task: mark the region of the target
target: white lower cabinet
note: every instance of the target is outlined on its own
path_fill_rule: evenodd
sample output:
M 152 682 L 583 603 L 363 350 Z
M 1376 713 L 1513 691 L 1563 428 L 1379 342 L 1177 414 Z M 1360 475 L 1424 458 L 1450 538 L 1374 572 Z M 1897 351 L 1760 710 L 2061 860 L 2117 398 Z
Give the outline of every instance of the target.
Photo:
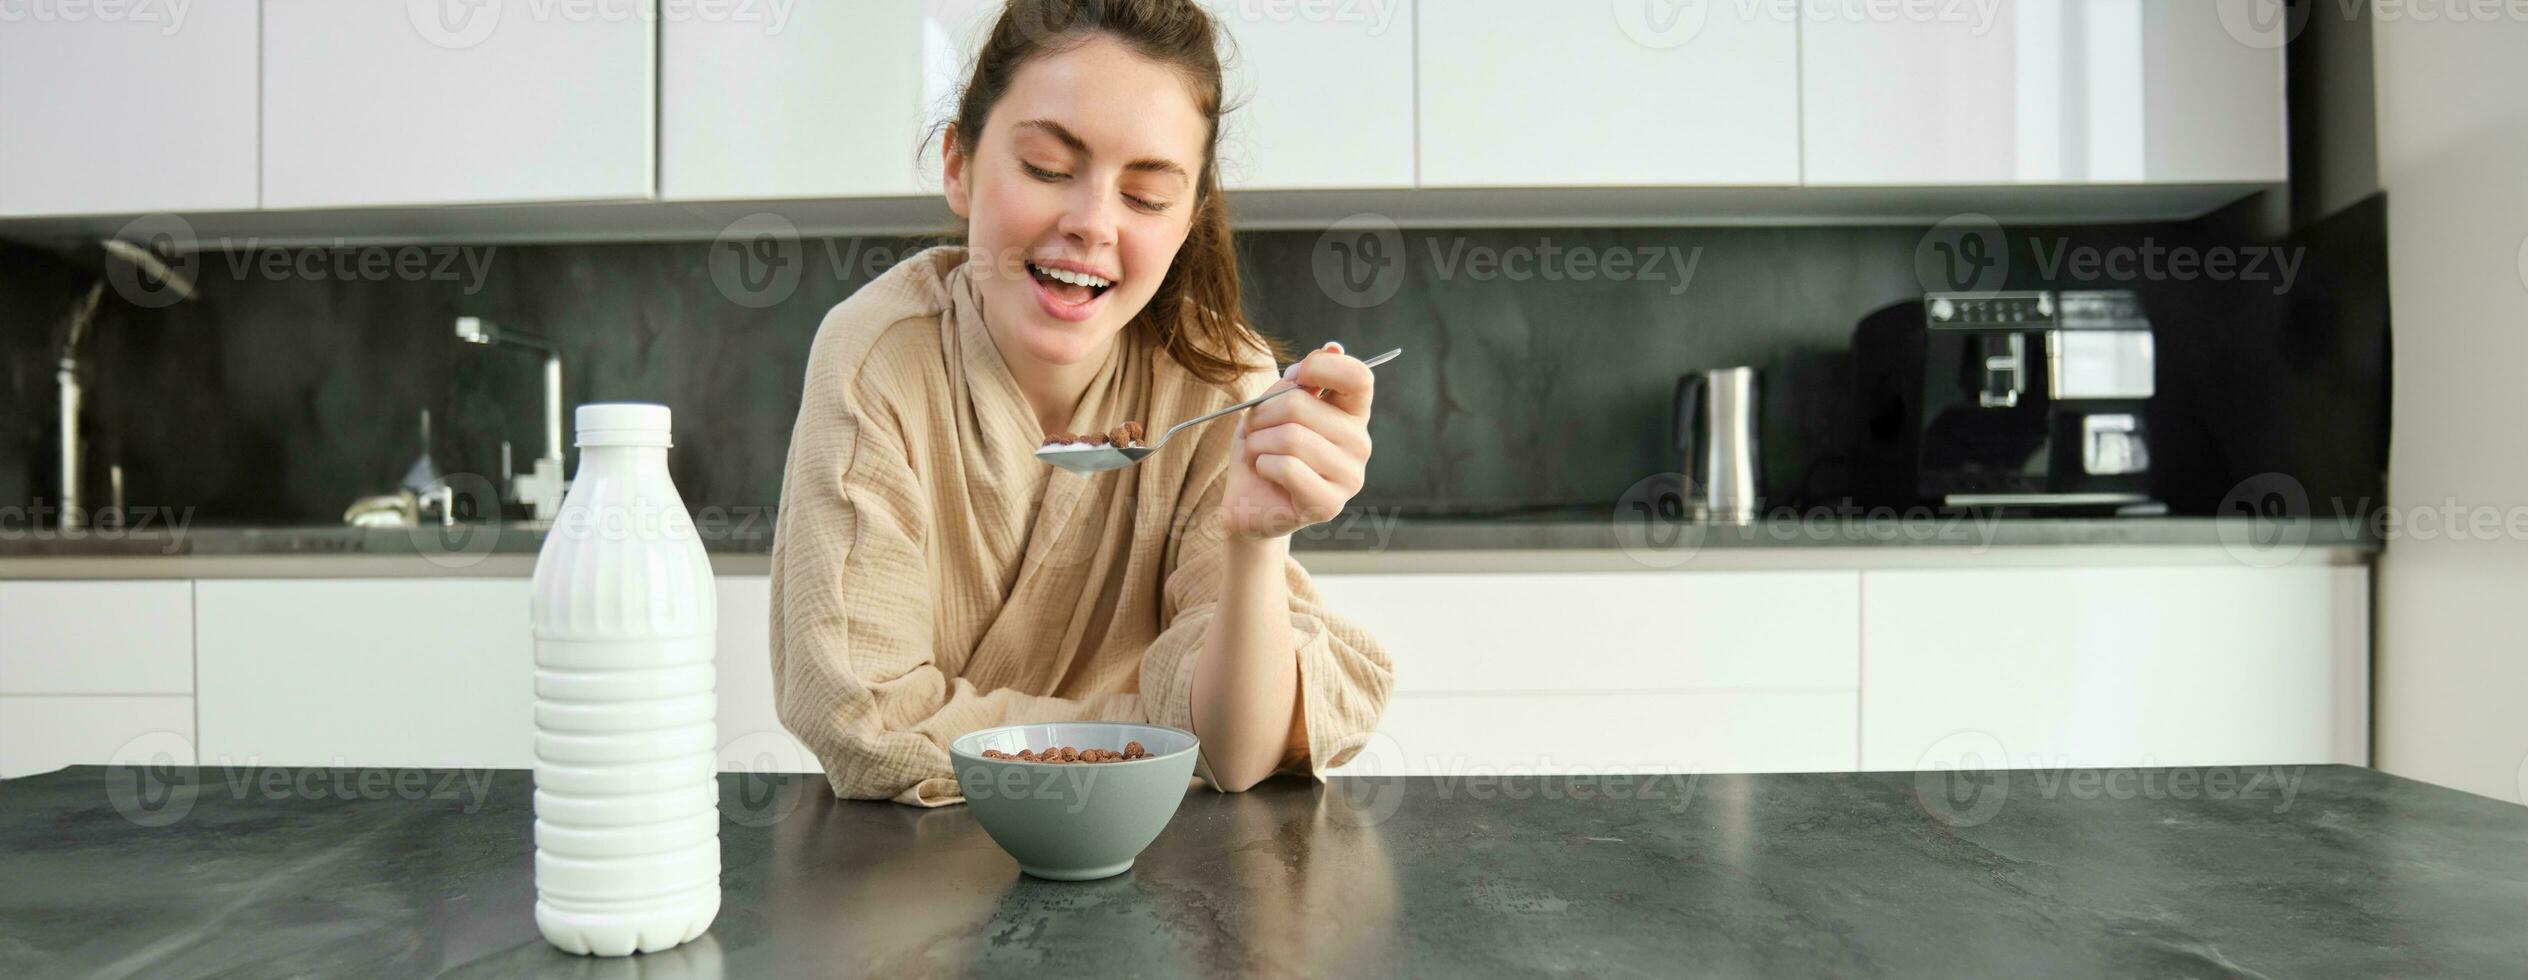
M 527 768 L 533 764 L 534 651 L 529 628 L 527 579 L 254 580 L 206 581 L 199 585 L 200 756 L 205 765 L 315 765 Z M 768 580 L 762 576 L 719 578 L 718 713 L 723 769 L 762 771 L 817 771 L 813 758 L 774 718 L 768 660 Z
M 1497 695 L 1399 695 L 1392 700 L 1378 730 L 1359 756 L 1334 772 L 1345 775 L 1491 776 L 1568 773 L 1772 772 L 1845 771 L 1856 768 L 1856 691 L 1616 694 L 1508 693 Z
M 1326 575 L 1314 580 L 1329 607 L 1378 635 L 1394 662 L 1398 682 L 1372 745 L 1339 773 L 1430 775 L 1661 771 L 1731 772 L 1848 770 L 1857 765 L 1859 574 L 1851 571 Z
M 1703 772 L 1894 770 L 1979 765 L 2075 767 L 2368 761 L 2368 570 L 2362 567 L 2150 567 L 1317 575 L 1327 605 L 1377 634 L 1395 662 L 1397 685 L 1375 737 L 1344 773 L 1450 775 L 1652 771 Z M 525 767 L 533 763 L 533 656 L 525 578 L 0 583 L 0 777 L 106 762 L 207 765 Z M 769 666 L 769 580 L 761 575 L 719 577 L 718 717 L 724 770 L 818 772 L 817 760 L 778 723 Z
M 65 767 L 113 762 L 183 764 L 193 763 L 192 582 L 185 580 L 133 580 L 125 581 L 0 581 L 0 779 Z
M 0 695 L 0 779 L 36 774 L 72 765 L 124 764 L 131 765 L 197 765 L 192 736 L 194 728 L 194 699 L 188 696 Z
M 2369 578 L 2364 567 L 2207 567 L 1877 571 L 1864 574 L 1861 766 L 1876 770 L 2334 763 L 2367 764 Z
M 533 763 L 533 660 L 526 579 L 412 579 L 203 581 L 197 587 L 197 659 L 201 758 L 204 765 L 528 767 Z
M 813 754 L 781 725 L 777 717 L 769 655 L 770 608 L 768 576 L 719 576 L 717 580 L 719 625 L 717 635 L 718 728 L 722 771 L 817 773 L 823 771 Z
M 132 580 L 124 581 L 0 581 L 0 695 L 190 695 L 192 691 L 192 582 L 185 580 Z

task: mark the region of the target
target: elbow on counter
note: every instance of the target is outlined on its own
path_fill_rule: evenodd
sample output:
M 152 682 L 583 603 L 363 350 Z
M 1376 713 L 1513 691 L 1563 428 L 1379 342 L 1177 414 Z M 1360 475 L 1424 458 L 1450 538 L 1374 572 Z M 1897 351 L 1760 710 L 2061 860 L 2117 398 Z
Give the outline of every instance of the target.
M 1225 793 L 1242 793 L 1254 787 L 1272 774 L 1273 770 L 1268 767 L 1258 771 L 1224 770 L 1214 769 L 1207 778 L 1207 782 L 1217 791 Z

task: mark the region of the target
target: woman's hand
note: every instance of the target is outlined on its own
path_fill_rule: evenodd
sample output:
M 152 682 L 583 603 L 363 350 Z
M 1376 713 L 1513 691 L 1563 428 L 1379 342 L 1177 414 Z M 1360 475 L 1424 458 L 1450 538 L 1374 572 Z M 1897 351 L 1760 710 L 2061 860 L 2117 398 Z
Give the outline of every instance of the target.
M 1290 367 L 1276 387 L 1299 386 L 1307 391 L 1276 397 L 1242 414 L 1235 439 L 1223 506 L 1223 523 L 1233 536 L 1249 539 L 1277 538 L 1336 516 L 1362 486 L 1372 446 L 1368 431 L 1375 376 L 1360 360 L 1344 354 L 1340 344 L 1330 343 Z

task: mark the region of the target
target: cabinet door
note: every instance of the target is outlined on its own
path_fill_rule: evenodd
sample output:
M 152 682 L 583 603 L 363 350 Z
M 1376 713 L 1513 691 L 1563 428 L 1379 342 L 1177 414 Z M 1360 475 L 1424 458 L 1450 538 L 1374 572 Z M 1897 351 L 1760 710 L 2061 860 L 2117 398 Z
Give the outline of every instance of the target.
M 189 695 L 193 693 L 193 633 L 192 585 L 191 581 L 0 581 L 0 695 Z
M 1849 771 L 1856 766 L 1857 694 L 1845 692 L 1748 692 L 1608 694 L 1532 693 L 1395 697 L 1369 744 L 1350 763 L 1329 772 L 1342 775 L 1489 776 L 1565 773 L 1579 774 L 1800 772 Z
M 656 0 L 585 4 L 519 0 L 393 3 L 328 0 L 264 0 L 263 202 L 274 209 L 648 198 L 653 194 Z
M 820 773 L 823 769 L 811 752 L 781 725 L 775 707 L 773 680 L 769 662 L 770 605 L 768 576 L 721 576 L 717 581 L 719 624 L 716 643 L 717 722 L 723 771 Z
M 1800 182 L 1798 24 L 1791 3 L 1542 3 L 1529 0 L 1423 0 L 1418 13 L 1418 107 L 1421 184 L 1426 187 L 1532 186 L 1794 185 Z
M 900 2 L 737 6 L 725 17 L 677 17 L 662 25 L 660 39 L 660 197 L 671 200 L 838 197 L 937 193 L 937 167 L 921 146 L 940 79 L 952 78 L 963 63 L 964 10 Z
M 1205 0 L 1234 45 L 1225 86 L 1234 108 L 1227 120 L 1220 152 L 1224 183 L 1231 190 L 1409 188 L 1415 182 L 1414 0 L 1357 0 L 1302 3 L 1297 0 Z
M 199 582 L 196 595 L 200 754 L 206 765 L 528 767 L 533 764 L 533 648 L 528 624 L 529 582 L 514 579 L 226 580 Z
M 257 206 L 258 11 L 252 2 L 170 5 L 0 5 L 0 216 L 251 209 Z
M 2143 567 L 2102 569 L 1929 570 L 1864 572 L 1862 765 L 1868 769 L 1907 770 L 1956 767 L 1965 751 L 2018 768 L 2238 764 L 2367 763 L 2367 571 L 2356 568 Z
M 1809 184 L 1834 185 L 2270 182 L 2286 179 L 2282 50 L 2243 43 L 2224 30 L 2214 3 L 2004 1 L 1991 6 L 1961 5 L 1924 18 L 1812 17 L 1804 24 L 1801 80 L 1806 174 Z
M 520 768 L 533 765 L 534 656 L 525 579 L 399 579 L 352 581 L 206 581 L 199 584 L 203 757 L 214 764 L 486 766 Z M 764 772 L 818 772 L 814 757 L 781 727 L 774 713 L 768 649 L 768 578 L 748 575 L 718 581 L 717 719 L 723 769 Z
M 49 771 L 72 765 L 195 765 L 193 698 L 180 696 L 0 696 L 0 780 Z
M 1857 572 L 1716 572 L 1328 575 L 1315 580 L 1328 606 L 1378 636 L 1393 662 L 1397 680 L 1378 735 L 1348 772 L 1427 774 L 1483 772 L 1788 771 L 1843 770 L 1855 765 L 1860 604 Z

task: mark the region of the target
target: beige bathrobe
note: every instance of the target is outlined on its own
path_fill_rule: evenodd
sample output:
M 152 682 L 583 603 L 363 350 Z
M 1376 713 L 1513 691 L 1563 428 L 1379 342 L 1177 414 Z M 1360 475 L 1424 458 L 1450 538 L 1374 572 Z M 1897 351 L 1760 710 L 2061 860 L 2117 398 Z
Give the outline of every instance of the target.
M 1194 429 L 1136 467 L 1086 477 L 1053 469 L 1031 456 L 1045 436 L 985 328 L 981 298 L 962 248 L 935 248 L 908 259 L 828 313 L 815 339 L 786 468 L 772 560 L 772 667 L 781 722 L 819 756 L 836 795 L 935 806 L 963 801 L 945 746 L 963 733 L 1008 723 L 1120 719 L 1193 729 L 1189 696 L 1222 576 L 1221 506 L 1234 425 Z M 1307 744 L 1285 759 L 1285 768 L 1313 774 L 1346 761 L 1366 743 L 1393 686 L 1390 661 L 1374 637 L 1324 609 L 1307 575 L 1294 560 L 1287 569 Z M 1129 419 L 1157 427 L 1223 406 L 1268 386 L 1274 374 L 1262 360 L 1232 390 L 1205 385 L 1127 332 L 1087 390 L 1068 429 L 1100 432 Z

